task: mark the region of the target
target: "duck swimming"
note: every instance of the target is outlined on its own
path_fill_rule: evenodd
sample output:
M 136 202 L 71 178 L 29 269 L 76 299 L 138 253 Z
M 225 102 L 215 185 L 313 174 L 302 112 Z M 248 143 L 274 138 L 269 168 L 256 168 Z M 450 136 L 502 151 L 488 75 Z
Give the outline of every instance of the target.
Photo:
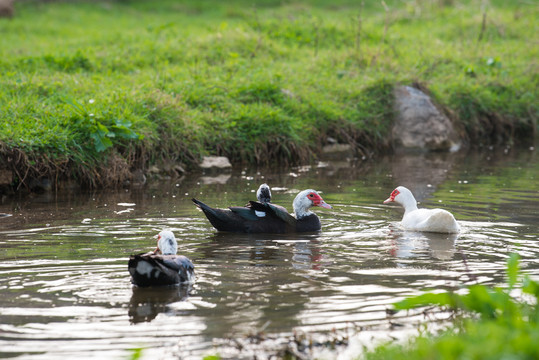
M 177 241 L 172 232 L 166 230 L 160 232 L 157 236 L 158 244 L 157 249 L 153 252 L 129 256 L 128 269 L 131 276 L 131 282 L 135 285 L 140 287 L 157 286 L 176 285 L 182 283 L 190 283 L 194 281 L 194 266 L 190 259 L 181 255 L 177 255 Z
M 461 228 L 451 213 L 442 209 L 419 209 L 415 198 L 410 190 L 403 186 L 399 186 L 391 193 L 390 197 L 382 203 L 387 204 L 394 201 L 404 207 L 405 212 L 401 222 L 402 227 L 406 230 L 443 233 L 458 233 Z
M 285 208 L 275 205 L 270 202 L 260 202 L 250 201 L 248 205 L 244 207 L 229 207 L 229 209 L 220 209 L 212 208 L 200 201 L 194 198 L 192 200 L 204 213 L 210 222 L 217 230 L 221 231 L 255 233 L 275 233 L 298 232 L 310 232 L 320 230 L 321 226 L 320 220 L 316 214 L 310 211 L 311 206 L 316 206 L 330 209 L 333 208 L 324 201 L 317 191 L 311 189 L 307 189 L 300 192 L 293 201 L 294 216 L 288 213 Z M 257 192 L 257 198 L 259 193 L 264 194 L 267 190 L 259 188 Z M 271 200 L 271 195 L 268 186 L 269 200 Z M 267 193 L 261 199 L 268 199 Z

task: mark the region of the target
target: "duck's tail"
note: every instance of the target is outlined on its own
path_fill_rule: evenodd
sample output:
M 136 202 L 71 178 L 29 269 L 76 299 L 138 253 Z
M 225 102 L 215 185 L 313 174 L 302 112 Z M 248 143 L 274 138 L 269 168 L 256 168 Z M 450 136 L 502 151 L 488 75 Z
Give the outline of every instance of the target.
M 457 233 L 460 231 L 460 227 L 452 214 L 444 210 L 440 210 L 435 212 L 429 217 L 427 221 L 426 227 L 430 231 L 442 233 Z
M 219 218 L 219 216 L 215 209 L 212 208 L 204 203 L 200 201 L 195 198 L 192 198 L 192 200 L 197 207 L 201 209 L 204 213 L 209 214 L 212 216 Z

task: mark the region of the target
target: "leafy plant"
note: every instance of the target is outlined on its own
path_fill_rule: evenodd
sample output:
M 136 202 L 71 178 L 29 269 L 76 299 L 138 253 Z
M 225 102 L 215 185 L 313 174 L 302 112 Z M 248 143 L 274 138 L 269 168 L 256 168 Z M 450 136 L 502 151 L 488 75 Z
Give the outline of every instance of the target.
M 306 162 L 319 152 L 328 137 L 353 146 L 361 154 L 381 152 L 389 148 L 388 132 L 393 118 L 392 91 L 395 84 L 422 84 L 448 112 L 470 144 L 486 144 L 531 139 L 537 134 L 537 81 L 534 46 L 527 46 L 534 36 L 536 8 L 531 2 L 489 1 L 488 20 L 483 39 L 474 49 L 469 39 L 476 39 L 482 24 L 474 1 L 443 1 L 443 6 L 428 6 L 429 2 L 386 0 L 386 11 L 379 1 L 337 0 L 330 2 L 310 0 L 299 2 L 269 0 L 254 4 L 248 1 L 108 1 L 106 12 L 93 1 L 61 2 L 20 2 L 18 16 L 8 22 L 0 22 L 2 37 L 0 51 L 0 144 L 6 148 L 22 150 L 31 163 L 47 162 L 44 168 L 59 169 L 66 177 L 96 177 L 95 165 L 103 164 L 115 146 L 121 155 L 129 144 L 128 166 L 147 166 L 166 157 L 193 166 L 202 154 L 226 154 L 233 162 Z M 91 104 L 82 100 L 95 96 L 106 100 Z M 37 170 L 41 176 L 58 177 Z
M 75 114 L 74 118 L 78 121 L 79 125 L 88 132 L 91 139 L 93 138 L 94 148 L 97 152 L 102 152 L 113 146 L 115 142 L 122 139 L 127 140 L 135 140 L 142 139 L 143 135 L 139 134 L 132 129 L 132 123 L 126 120 L 120 119 L 112 119 L 90 113 L 81 103 L 73 99 L 64 99 L 65 103 L 71 106 Z
M 142 357 L 143 349 L 144 348 L 134 348 L 129 350 L 131 351 L 131 352 L 128 359 L 131 360 L 137 360 L 141 358 Z
M 208 355 L 203 358 L 203 360 L 220 360 L 221 358 L 220 356 L 216 355 Z
M 427 293 L 409 298 L 395 304 L 396 309 L 402 310 L 434 305 L 448 308 L 465 314 L 463 320 L 436 337 L 430 336 L 422 336 L 412 340 L 408 346 L 396 345 L 384 345 L 367 354 L 366 359 L 401 358 L 420 359 L 539 359 L 539 348 L 537 344 L 539 337 L 539 284 L 527 275 L 521 276 L 518 266 L 519 255 L 511 254 L 507 266 L 507 286 L 490 288 L 484 285 L 469 286 L 467 294 L 461 295 L 452 292 L 444 293 Z M 519 287 L 525 295 L 533 299 L 517 299 L 511 296 L 511 291 Z M 468 317 L 474 314 L 480 318 Z
M 511 297 L 510 292 L 517 284 L 518 270 L 518 255 L 512 254 L 508 261 L 507 272 L 507 288 L 499 288 L 501 287 L 490 288 L 483 285 L 473 285 L 468 288 L 468 294 L 462 295 L 453 292 L 443 293 L 427 293 L 414 297 L 409 298 L 395 304 L 396 309 L 401 310 L 430 305 L 444 306 L 454 310 L 459 310 L 479 314 L 482 319 L 486 319 L 502 321 L 521 321 L 525 318 L 529 317 L 533 311 L 538 312 L 538 307 L 532 308 L 526 303 L 520 302 Z M 521 287 L 524 292 L 530 292 L 534 296 L 535 286 L 539 285 L 528 277 L 528 275 L 523 278 L 526 285 Z

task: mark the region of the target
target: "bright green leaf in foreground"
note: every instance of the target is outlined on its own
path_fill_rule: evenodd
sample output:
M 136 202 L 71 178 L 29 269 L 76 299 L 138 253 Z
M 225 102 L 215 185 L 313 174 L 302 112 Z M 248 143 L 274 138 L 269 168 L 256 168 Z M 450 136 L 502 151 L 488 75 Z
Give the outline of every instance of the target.
M 452 293 L 424 294 L 406 299 L 394 305 L 398 309 L 408 309 L 430 305 L 444 306 L 462 311 L 465 316 L 458 324 L 437 335 L 421 336 L 410 340 L 407 345 L 399 345 L 389 344 L 381 346 L 366 354 L 365 359 L 370 360 L 379 359 L 438 360 L 499 359 L 524 360 L 539 359 L 539 284 L 526 275 L 519 285 L 518 255 L 512 254 L 508 260 L 507 271 L 507 289 L 492 288 L 482 285 L 475 285 L 468 287 L 468 293 L 463 295 Z M 525 293 L 533 295 L 534 299 L 513 299 L 509 293 L 512 288 L 520 285 Z M 482 315 L 478 319 L 468 316 L 474 314 Z

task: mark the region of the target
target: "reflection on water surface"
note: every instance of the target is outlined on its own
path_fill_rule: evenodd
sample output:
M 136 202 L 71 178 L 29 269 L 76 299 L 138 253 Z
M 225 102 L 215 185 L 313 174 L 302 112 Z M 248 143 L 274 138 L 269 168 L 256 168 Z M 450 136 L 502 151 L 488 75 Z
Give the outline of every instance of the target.
M 289 334 L 296 330 L 315 335 L 338 329 L 363 329 L 356 338 L 367 342 L 373 336 L 410 334 L 424 317 L 400 313 L 389 319 L 386 309 L 402 297 L 429 289 L 452 289 L 475 282 L 501 284 L 509 252 L 519 252 L 525 271 L 539 278 L 539 252 L 537 210 L 539 203 L 539 167 L 533 150 L 504 155 L 489 153 L 477 155 L 454 154 L 402 156 L 355 164 L 344 162 L 276 171 L 240 169 L 225 175 L 192 175 L 191 179 L 150 184 L 144 189 L 84 194 L 45 194 L 17 200 L 6 199 L 0 206 L 0 212 L 13 215 L 0 218 L 0 355 L 32 359 L 83 358 L 125 358 L 131 348 L 144 347 L 143 358 L 168 358 L 172 356 L 199 358 L 204 354 L 227 353 L 222 339 L 238 337 L 264 329 L 266 334 Z M 273 201 L 290 209 L 296 191 L 311 187 L 321 191 L 326 202 L 334 206 L 333 210 L 316 209 L 324 227 L 321 233 L 258 235 L 217 233 L 189 200 L 193 195 L 212 206 L 242 205 L 256 197 L 254 192 L 262 181 L 274 186 Z M 132 289 L 126 262 L 130 254 L 155 249 L 154 234 L 163 228 L 170 228 L 179 240 L 179 251 L 194 261 L 198 280 L 193 286 L 158 289 Z M 409 187 L 423 207 L 442 207 L 453 212 L 463 228 L 459 235 L 430 234 L 402 231 L 398 225 L 403 210 L 381 204 L 397 184 Z

